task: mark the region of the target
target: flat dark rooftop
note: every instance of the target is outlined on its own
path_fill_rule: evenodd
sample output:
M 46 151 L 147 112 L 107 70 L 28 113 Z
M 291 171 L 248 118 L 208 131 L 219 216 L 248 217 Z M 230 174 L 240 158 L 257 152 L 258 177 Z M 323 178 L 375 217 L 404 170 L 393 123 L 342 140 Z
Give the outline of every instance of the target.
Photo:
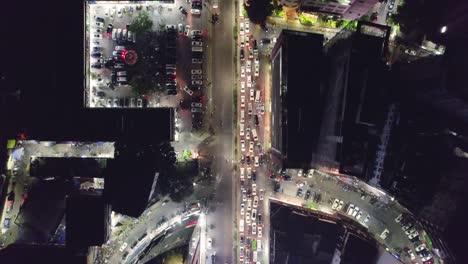
M 67 179 L 74 177 L 103 178 L 103 170 L 106 166 L 106 158 L 69 158 L 65 157 L 61 158 L 51 157 L 39 157 L 41 158 L 36 158 L 31 163 L 30 175 L 33 177 L 45 178 L 50 177 L 55 177 Z
M 285 63 L 287 68 L 282 69 L 286 71 L 287 77 L 287 88 L 286 97 L 283 97 L 283 108 L 287 110 L 287 122 L 286 131 L 283 135 L 286 141 L 287 163 L 292 164 L 306 164 L 310 163 L 312 153 L 315 148 L 320 131 L 321 115 L 321 85 L 323 61 L 323 36 L 318 34 L 302 33 L 287 30 L 283 30 L 283 63 Z

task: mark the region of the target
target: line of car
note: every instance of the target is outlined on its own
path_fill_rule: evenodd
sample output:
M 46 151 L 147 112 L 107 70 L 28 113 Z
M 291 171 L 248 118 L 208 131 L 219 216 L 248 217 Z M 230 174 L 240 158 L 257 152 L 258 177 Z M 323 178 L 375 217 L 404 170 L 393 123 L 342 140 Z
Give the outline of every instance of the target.
M 395 222 L 400 224 L 401 227 L 408 239 L 414 244 L 416 252 L 423 262 L 425 264 L 433 264 L 433 255 L 430 253 L 425 244 L 420 241 L 420 236 L 417 225 L 414 219 L 411 215 L 405 214 L 400 214 L 395 218 Z M 405 249 L 406 254 L 407 253 L 411 260 L 415 259 L 414 253 L 409 249 Z

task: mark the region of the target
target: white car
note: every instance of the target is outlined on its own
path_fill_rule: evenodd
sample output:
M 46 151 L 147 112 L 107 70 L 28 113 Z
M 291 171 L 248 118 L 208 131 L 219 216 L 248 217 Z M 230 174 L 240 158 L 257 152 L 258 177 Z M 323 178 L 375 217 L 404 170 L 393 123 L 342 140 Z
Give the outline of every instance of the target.
M 357 217 L 356 216 L 359 211 L 359 207 L 356 206 L 352 214 L 353 217 Z
M 250 101 L 254 101 L 254 96 L 255 92 L 254 89 L 250 89 Z
M 344 202 L 342 201 L 340 201 L 338 206 L 337 209 L 337 210 L 341 211 L 344 205 Z
M 184 31 L 185 36 L 189 36 L 190 32 L 190 25 L 186 25 L 185 28 L 185 33 Z
M 191 90 L 186 86 L 182 89 L 185 91 L 190 95 L 193 95 L 193 91 Z
M 250 212 L 248 212 L 248 209 L 245 215 L 245 220 L 247 224 L 250 224 L 251 219 Z
M 194 36 L 201 35 L 202 34 L 201 30 L 192 30 L 192 35 L 196 35 Z
M 370 215 L 367 215 L 363 222 L 365 223 L 369 223 L 368 222 L 370 218 Z
M 240 24 L 239 31 L 240 35 L 244 35 L 244 24 L 242 21 Z
M 179 34 L 183 34 L 184 32 L 184 28 L 183 24 L 179 23 L 181 24 L 178 24 L 178 32 Z
M 362 211 L 359 211 L 359 212 L 356 217 L 356 220 L 359 220 L 362 216 Z
M 397 218 L 395 218 L 395 222 L 400 223 L 400 222 L 403 218 L 403 214 L 399 214 Z
M 257 232 L 256 233 L 257 229 L 257 226 L 255 222 L 253 222 L 252 225 L 252 233 L 254 236 Z
M 258 77 L 259 75 L 259 68 L 258 63 L 255 67 L 255 71 L 254 76 Z
M 252 172 L 251 167 L 247 167 L 247 176 L 250 180 Z
M 254 220 L 255 222 L 257 215 L 257 209 L 253 209 L 252 212 L 251 217 L 253 222 Z
M 258 237 L 261 238 L 262 238 L 262 227 L 260 226 L 258 226 L 257 233 L 258 233 Z
M 390 232 L 388 229 L 386 229 L 380 234 L 380 238 L 384 240 L 385 239 L 387 238 Z
M 241 167 L 240 170 L 240 178 L 243 179 L 244 179 L 245 172 L 245 168 L 243 167 Z
M 249 33 L 250 31 L 250 25 L 249 21 L 245 21 L 245 33 Z
M 258 65 L 259 64 L 259 60 L 258 56 L 256 57 L 255 58 L 255 64 Z
M 252 83 L 249 79 L 249 81 L 247 81 L 247 88 L 251 88 L 252 87 Z
M 247 200 L 247 212 L 250 212 L 252 209 L 252 200 L 253 199 L 249 198 Z
M 192 248 L 196 248 L 197 242 L 195 238 L 193 238 L 192 241 Z
M 411 251 L 413 250 L 408 250 L 407 252 L 411 260 L 414 260 L 415 258 L 415 254 Z
M 93 37 L 95 39 L 102 39 L 102 34 L 94 34 Z
M 246 66 L 246 71 L 247 73 L 251 72 L 251 62 L 252 61 L 248 60 Z
M 241 93 L 245 93 L 245 82 L 241 82 Z
M 259 167 L 259 158 L 260 157 L 256 156 L 254 158 L 254 165 L 255 167 Z
M 99 28 L 103 28 L 104 27 L 104 23 L 100 22 L 95 22 L 95 26 Z
M 339 204 L 339 200 L 337 199 L 335 199 L 332 205 L 332 209 L 335 210 L 336 210 Z
M 128 243 L 124 242 L 119 249 L 120 252 L 123 252 L 127 246 L 127 244 Z
M 259 200 L 258 196 L 254 196 L 253 205 L 254 208 L 257 208 L 258 204 L 258 198 Z
M 249 152 L 252 153 L 254 152 L 254 142 L 252 141 L 250 141 L 249 148 Z
M 197 74 L 201 75 L 202 74 L 202 70 L 200 69 L 192 69 L 191 72 L 191 74 Z
M 407 237 L 411 240 L 416 237 L 420 235 L 419 234 L 416 230 L 416 232 L 412 233 Z
M 354 212 L 354 205 L 352 204 L 350 204 L 347 210 L 347 214 L 350 215 L 352 215 Z
M 426 248 L 425 244 L 422 244 L 418 246 L 415 248 L 416 253 L 417 252 L 418 253 L 424 250 L 426 250 Z
M 244 108 L 245 106 L 245 96 L 242 95 L 241 98 L 241 108 Z
M 246 148 L 245 150 L 245 141 L 243 140 L 241 140 L 241 151 L 244 152 L 245 152 Z
M 257 195 L 256 190 L 256 184 L 252 184 L 252 195 L 255 196 Z
M 212 240 L 213 239 L 209 238 L 207 240 L 207 249 L 210 249 L 208 250 L 212 249 Z
M 264 189 L 260 189 L 259 192 L 259 199 L 262 200 L 264 199 Z
M 245 188 L 242 192 L 242 201 L 245 202 L 247 201 L 246 192 Z
M 241 215 L 243 216 L 245 214 L 245 210 L 244 207 L 241 207 L 240 212 Z M 243 205 L 243 204 L 242 203 L 242 205 Z
M 304 187 L 306 184 L 306 182 L 304 181 L 297 184 L 298 189 L 299 188 Z
M 245 67 L 243 66 L 241 66 L 241 76 L 242 78 L 245 77 Z

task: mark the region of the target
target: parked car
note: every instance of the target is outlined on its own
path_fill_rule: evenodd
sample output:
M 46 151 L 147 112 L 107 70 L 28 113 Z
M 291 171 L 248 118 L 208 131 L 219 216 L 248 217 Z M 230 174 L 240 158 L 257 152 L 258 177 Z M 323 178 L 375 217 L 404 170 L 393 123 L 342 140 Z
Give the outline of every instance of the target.
M 190 25 L 186 25 L 185 28 L 185 33 L 184 31 L 185 36 L 189 36 L 190 32 Z
M 187 16 L 188 14 L 188 13 L 185 9 L 185 7 L 184 9 L 181 5 L 179 8 L 179 10 L 183 15 Z

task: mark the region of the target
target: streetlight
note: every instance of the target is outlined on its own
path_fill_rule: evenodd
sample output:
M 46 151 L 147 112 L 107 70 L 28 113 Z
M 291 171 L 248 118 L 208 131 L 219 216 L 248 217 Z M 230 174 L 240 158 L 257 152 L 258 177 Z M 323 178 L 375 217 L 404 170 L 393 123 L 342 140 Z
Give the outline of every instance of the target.
M 447 26 L 443 26 L 440 30 L 440 31 L 443 35 L 447 30 Z

